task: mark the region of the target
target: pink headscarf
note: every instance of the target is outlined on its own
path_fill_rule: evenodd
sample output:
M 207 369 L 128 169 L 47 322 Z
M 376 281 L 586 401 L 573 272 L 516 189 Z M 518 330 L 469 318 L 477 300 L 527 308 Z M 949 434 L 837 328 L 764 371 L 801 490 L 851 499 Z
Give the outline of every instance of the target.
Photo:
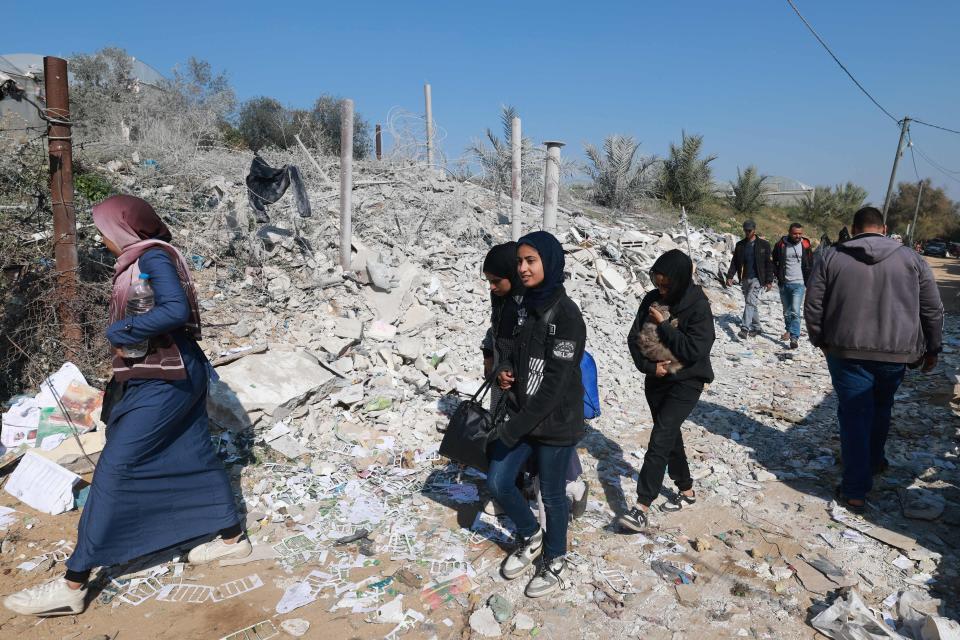
M 138 197 L 126 195 L 115 195 L 104 200 L 92 209 L 93 221 L 100 232 L 122 251 L 116 261 L 110 309 L 110 320 L 114 322 L 123 318 L 129 287 L 139 274 L 137 261 L 144 252 L 153 247 L 163 248 L 174 261 L 179 278 L 187 296 L 192 316 L 187 326 L 199 340 L 199 308 L 194 287 L 186 260 L 178 250 L 169 244 L 172 239 L 171 232 L 149 203 Z

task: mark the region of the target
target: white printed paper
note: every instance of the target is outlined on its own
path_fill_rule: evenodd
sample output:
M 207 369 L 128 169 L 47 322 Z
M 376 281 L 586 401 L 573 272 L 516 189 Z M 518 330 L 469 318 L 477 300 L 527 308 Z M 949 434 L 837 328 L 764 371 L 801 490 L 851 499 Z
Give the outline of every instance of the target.
M 79 476 L 33 452 L 27 451 L 5 485 L 5 491 L 9 494 L 33 508 L 51 515 L 56 515 L 71 510 L 74 504 L 73 486 L 80 480 Z

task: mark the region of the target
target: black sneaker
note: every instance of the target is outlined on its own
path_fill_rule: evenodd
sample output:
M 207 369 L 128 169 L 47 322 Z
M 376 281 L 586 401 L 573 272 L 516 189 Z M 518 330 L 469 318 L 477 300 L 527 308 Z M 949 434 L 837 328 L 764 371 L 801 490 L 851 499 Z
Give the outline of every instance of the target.
M 739 339 L 745 339 L 748 337 L 749 333 L 746 329 L 741 329 L 738 334 Z
M 587 508 L 589 493 L 589 482 L 586 480 L 582 480 L 584 487 L 583 493 L 580 499 L 572 501 L 571 514 L 572 519 L 577 519 L 584 515 Z
M 633 507 L 631 510 L 619 516 L 618 523 L 621 527 L 636 532 L 643 532 L 648 528 L 649 524 L 646 512 L 638 507 Z
M 790 343 L 790 349 L 794 350 L 799 348 L 798 338 L 791 338 Z
M 762 331 L 760 330 L 750 330 L 748 334 L 751 338 L 760 336 L 762 335 Z
M 688 496 L 678 492 L 675 496 L 671 497 L 668 501 L 662 504 L 660 508 L 662 512 L 675 512 L 680 511 L 685 508 L 688 508 L 696 504 L 696 495 Z

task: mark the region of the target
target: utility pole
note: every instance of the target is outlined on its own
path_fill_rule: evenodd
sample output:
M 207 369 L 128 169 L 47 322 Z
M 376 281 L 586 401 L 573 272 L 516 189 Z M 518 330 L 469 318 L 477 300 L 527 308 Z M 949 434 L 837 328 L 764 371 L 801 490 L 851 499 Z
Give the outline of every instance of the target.
M 913 247 L 915 233 L 917 224 L 918 216 L 924 183 L 921 179 L 918 184 L 918 190 L 916 206 L 912 224 L 910 229 L 908 246 L 912 249 Z
M 560 175 L 559 174 L 561 149 L 565 143 L 557 141 L 546 141 L 547 153 L 545 161 L 543 215 L 543 230 L 552 234 L 556 233 Z
M 512 158 L 512 194 L 511 233 L 514 243 L 520 238 L 522 231 L 522 207 L 521 203 L 522 187 L 521 177 L 522 169 L 522 152 L 521 121 L 519 117 L 513 117 L 512 122 L 511 138 Z
M 354 118 L 354 102 L 350 99 L 344 99 L 341 105 L 341 136 L 340 179 L 340 262 L 344 271 L 350 271 L 352 254 L 351 250 L 352 230 L 352 169 Z
M 424 87 L 425 102 L 426 132 L 427 159 L 427 164 L 432 167 L 434 158 L 433 139 L 432 103 L 431 90 L 430 84 L 425 84 Z
M 898 147 L 895 157 L 882 212 L 884 225 L 886 224 L 888 211 L 891 200 L 892 194 L 899 162 L 901 156 L 903 151 L 903 144 L 909 129 L 910 118 L 905 116 L 901 122 L 901 131 L 898 143 Z
M 54 253 L 57 275 L 56 286 L 58 312 L 60 319 L 66 359 L 74 358 L 82 345 L 83 335 L 77 316 L 75 307 L 78 291 L 78 257 L 76 241 L 76 214 L 74 206 L 74 188 L 72 172 L 72 148 L 67 69 L 67 61 L 56 57 L 48 56 L 43 58 L 48 127 L 47 133 L 50 174 L 51 203 L 53 214 Z
M 379 123 L 375 125 L 375 141 L 376 159 L 381 161 L 382 157 L 382 137 L 381 126 Z

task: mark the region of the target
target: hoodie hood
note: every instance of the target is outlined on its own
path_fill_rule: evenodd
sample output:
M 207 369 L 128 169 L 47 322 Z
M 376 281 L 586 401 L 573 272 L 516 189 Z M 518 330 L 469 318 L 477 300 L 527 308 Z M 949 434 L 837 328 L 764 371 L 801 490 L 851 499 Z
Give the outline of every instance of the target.
M 887 259 L 903 246 L 900 242 L 880 234 L 866 233 L 855 236 L 850 239 L 836 245 L 836 249 L 863 263 L 870 264 L 875 264 Z

